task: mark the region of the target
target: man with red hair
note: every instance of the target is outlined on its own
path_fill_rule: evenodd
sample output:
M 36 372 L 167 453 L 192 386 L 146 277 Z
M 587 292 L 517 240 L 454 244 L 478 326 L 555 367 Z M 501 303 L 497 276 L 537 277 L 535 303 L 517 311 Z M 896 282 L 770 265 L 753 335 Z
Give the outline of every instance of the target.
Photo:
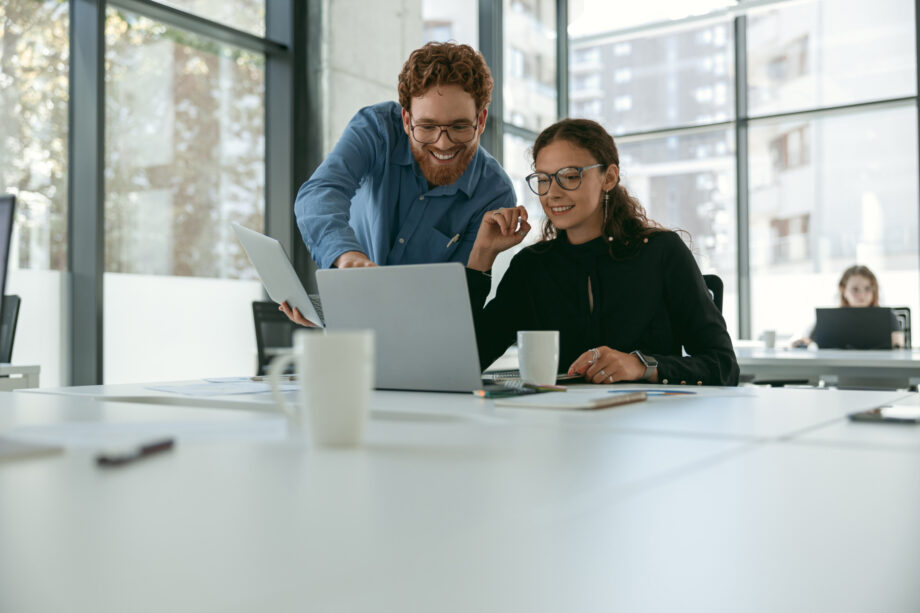
M 320 268 L 457 261 L 465 265 L 485 211 L 515 206 L 516 200 L 510 179 L 492 156 L 478 145 L 485 126 L 494 81 L 481 55 L 469 46 L 450 43 L 429 43 L 411 53 L 398 78 L 399 103 L 385 102 L 364 108 L 355 115 L 331 153 L 298 192 L 295 204 L 297 222 L 305 243 Z M 306 324 L 306 320 L 283 305 L 285 312 L 295 321 Z

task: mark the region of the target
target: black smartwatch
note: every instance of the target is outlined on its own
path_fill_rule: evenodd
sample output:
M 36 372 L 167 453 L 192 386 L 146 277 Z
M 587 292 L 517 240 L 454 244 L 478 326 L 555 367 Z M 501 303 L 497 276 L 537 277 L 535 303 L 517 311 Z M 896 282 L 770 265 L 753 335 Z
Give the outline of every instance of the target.
M 656 372 L 658 365 L 657 359 L 651 356 L 646 356 L 640 350 L 635 350 L 630 353 L 636 356 L 645 367 L 645 371 L 640 380 L 648 380 Z

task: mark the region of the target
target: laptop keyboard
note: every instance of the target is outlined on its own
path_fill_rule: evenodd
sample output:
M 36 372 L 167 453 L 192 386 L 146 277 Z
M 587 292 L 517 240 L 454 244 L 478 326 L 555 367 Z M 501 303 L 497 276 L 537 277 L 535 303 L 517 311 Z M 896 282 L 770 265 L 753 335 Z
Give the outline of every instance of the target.
M 520 379 L 520 371 L 517 369 L 508 369 L 504 370 L 487 371 L 482 374 L 482 379 L 485 381 L 489 381 L 496 382 Z
M 502 370 L 497 370 L 487 371 L 482 374 L 482 380 L 485 382 L 491 382 L 498 383 L 502 382 L 520 380 L 520 371 L 517 369 L 506 369 Z M 558 373 L 556 377 L 557 382 L 564 381 L 570 381 L 584 378 L 580 374 L 570 375 L 567 373 Z
M 322 308 L 320 297 L 318 294 L 308 294 L 308 298 L 309 298 L 317 314 L 321 320 L 321 322 L 325 324 L 325 320 Z

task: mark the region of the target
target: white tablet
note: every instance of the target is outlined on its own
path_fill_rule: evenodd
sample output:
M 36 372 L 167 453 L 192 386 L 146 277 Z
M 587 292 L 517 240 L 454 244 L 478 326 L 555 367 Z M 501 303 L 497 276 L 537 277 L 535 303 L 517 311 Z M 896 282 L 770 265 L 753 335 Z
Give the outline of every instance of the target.
M 256 270 L 270 298 L 277 303 L 287 301 L 289 305 L 297 308 L 304 317 L 318 326 L 323 327 L 323 321 L 316 309 L 283 248 L 277 240 L 232 222 L 232 226 L 246 253 Z

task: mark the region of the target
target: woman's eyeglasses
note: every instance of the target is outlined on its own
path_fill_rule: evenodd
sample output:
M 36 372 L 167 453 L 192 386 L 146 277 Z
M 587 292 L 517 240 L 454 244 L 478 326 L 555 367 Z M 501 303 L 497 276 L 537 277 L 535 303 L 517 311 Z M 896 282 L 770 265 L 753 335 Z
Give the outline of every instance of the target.
M 530 189 L 539 196 L 545 195 L 549 192 L 553 179 L 564 190 L 572 191 L 578 189 L 582 182 L 584 170 L 605 166 L 599 163 L 582 167 L 568 167 L 560 169 L 554 173 L 550 174 L 541 172 L 536 172 L 529 175 L 525 179 Z

